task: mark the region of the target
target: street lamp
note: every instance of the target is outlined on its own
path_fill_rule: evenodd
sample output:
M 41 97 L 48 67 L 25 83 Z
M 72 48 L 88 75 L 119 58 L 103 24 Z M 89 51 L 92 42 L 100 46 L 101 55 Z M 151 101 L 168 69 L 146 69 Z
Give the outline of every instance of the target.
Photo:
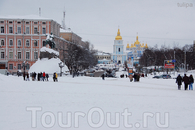
M 60 68 L 60 76 L 62 76 L 62 68 L 64 67 L 64 63 L 63 62 L 59 62 L 61 63 L 58 63 Z

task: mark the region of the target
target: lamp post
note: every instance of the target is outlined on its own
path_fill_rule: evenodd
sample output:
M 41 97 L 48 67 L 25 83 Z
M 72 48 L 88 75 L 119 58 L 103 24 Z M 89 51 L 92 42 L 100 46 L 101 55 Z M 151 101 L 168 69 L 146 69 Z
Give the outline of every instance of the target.
M 64 63 L 62 62 L 59 63 L 60 71 L 60 76 L 62 76 L 62 68 L 64 67 Z

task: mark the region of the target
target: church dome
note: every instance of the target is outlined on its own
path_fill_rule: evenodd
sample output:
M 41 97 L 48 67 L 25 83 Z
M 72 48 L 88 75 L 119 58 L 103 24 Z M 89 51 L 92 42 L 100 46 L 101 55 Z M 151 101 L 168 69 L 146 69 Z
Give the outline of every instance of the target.
M 115 40 L 122 40 L 122 37 L 120 35 L 120 29 L 118 29 L 117 36 L 116 35 Z
M 127 44 L 126 48 L 130 48 L 129 44 Z

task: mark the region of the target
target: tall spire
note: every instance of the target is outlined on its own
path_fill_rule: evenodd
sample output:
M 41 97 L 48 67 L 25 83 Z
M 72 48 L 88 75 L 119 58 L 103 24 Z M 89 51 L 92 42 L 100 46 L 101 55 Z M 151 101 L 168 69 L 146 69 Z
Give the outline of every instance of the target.
M 65 29 L 66 29 L 65 24 L 65 6 L 64 8 L 63 15 L 62 28 Z

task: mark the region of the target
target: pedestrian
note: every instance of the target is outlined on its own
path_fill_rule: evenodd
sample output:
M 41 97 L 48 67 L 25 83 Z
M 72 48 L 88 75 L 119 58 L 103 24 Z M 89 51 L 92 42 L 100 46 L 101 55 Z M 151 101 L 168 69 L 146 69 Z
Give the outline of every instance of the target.
M 23 74 L 23 78 L 25 82 L 25 80 L 26 75 L 24 71 Z
M 45 72 L 43 72 L 42 77 L 43 75 L 42 79 L 43 78 L 42 80 L 44 81 L 45 79 L 45 75 L 46 77 Z
M 188 75 L 187 77 L 186 74 L 184 74 L 183 80 L 184 84 L 185 87 L 184 87 L 186 91 L 188 89 L 189 79 Z
M 19 71 L 17 71 L 17 74 L 19 78 Z
M 189 80 L 189 90 L 193 90 L 193 87 L 194 79 L 192 75 L 190 75 Z
M 26 81 L 30 81 L 29 77 L 29 73 L 26 74 L 27 78 Z
M 40 73 L 40 81 L 42 81 L 43 77 L 43 75 L 41 71 Z
M 58 77 L 57 73 L 55 73 L 56 77 L 56 81 L 58 82 Z
M 39 82 L 40 80 L 40 73 L 38 73 L 38 78 L 37 78 Z
M 179 74 L 176 79 L 176 82 L 178 86 L 178 90 L 181 90 L 182 81 L 182 77 L 179 75 L 181 74 Z
M 103 81 L 105 77 L 105 75 L 104 74 L 101 75 L 102 79 Z
M 32 81 L 34 81 L 34 72 L 32 72 Z
M 36 80 L 36 75 L 37 75 L 35 71 L 34 73 L 34 80 Z
M 136 78 L 137 80 L 137 82 L 139 82 L 140 76 L 140 74 L 138 73 Z
M 133 78 L 134 78 L 134 82 L 138 81 L 137 80 L 137 74 L 135 72 Z
M 49 77 L 48 73 L 47 72 L 46 76 L 47 82 Z
M 57 78 L 58 76 L 56 72 L 55 71 L 53 75 L 53 80 L 54 82 L 59 80 Z

